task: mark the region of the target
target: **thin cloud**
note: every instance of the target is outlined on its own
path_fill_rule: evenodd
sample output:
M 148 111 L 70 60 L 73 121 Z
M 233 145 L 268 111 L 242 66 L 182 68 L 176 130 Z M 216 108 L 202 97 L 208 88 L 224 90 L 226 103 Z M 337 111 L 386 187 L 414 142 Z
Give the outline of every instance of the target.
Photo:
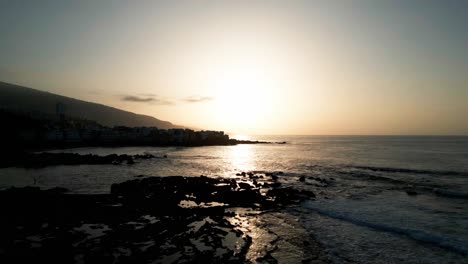
M 121 99 L 124 101 L 139 102 L 152 102 L 156 101 L 156 99 L 151 97 L 146 97 L 130 96 L 125 96 Z
M 196 103 L 210 101 L 214 99 L 213 97 L 204 97 L 194 96 L 190 96 L 192 97 L 188 97 L 184 99 L 185 102 L 192 103 Z
M 155 98 L 156 97 L 144 97 L 128 95 L 127 96 L 123 96 L 121 100 L 123 101 L 134 102 L 143 103 L 147 103 L 161 105 L 173 105 L 174 103 L 168 100 Z

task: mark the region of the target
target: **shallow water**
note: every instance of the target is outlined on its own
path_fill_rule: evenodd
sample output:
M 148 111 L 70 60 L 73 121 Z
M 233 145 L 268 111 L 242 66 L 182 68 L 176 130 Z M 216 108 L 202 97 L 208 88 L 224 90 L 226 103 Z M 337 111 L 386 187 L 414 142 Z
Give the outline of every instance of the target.
M 60 152 L 90 153 L 102 155 L 113 154 L 136 154 L 149 153 L 161 158 L 142 160 L 133 165 L 97 165 L 59 166 L 36 169 L 9 168 L 0 170 L 0 188 L 30 185 L 36 180 L 38 185 L 45 188 L 58 186 L 65 187 L 76 193 L 108 193 L 112 183 L 125 181 L 137 175 L 150 175 L 167 176 L 173 175 L 196 176 L 200 175 L 230 177 L 241 171 L 283 171 L 281 182 L 297 187 L 314 191 L 318 195 L 316 200 L 307 202 L 293 212 L 310 233 L 323 243 L 333 260 L 338 263 L 354 262 L 363 263 L 467 263 L 468 245 L 468 155 L 468 137 L 356 137 L 321 136 L 269 137 L 263 136 L 250 139 L 277 141 L 288 141 L 284 146 L 279 144 L 197 147 L 193 148 L 169 147 L 84 148 L 55 151 Z M 297 176 L 306 176 L 306 182 L 298 182 Z M 407 195 L 408 190 L 415 191 L 418 195 Z

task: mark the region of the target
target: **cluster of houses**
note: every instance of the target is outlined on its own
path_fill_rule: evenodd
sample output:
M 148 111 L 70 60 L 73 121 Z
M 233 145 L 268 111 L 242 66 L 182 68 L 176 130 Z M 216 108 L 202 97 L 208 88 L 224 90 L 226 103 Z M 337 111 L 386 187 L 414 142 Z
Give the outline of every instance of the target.
M 126 127 L 118 126 L 113 128 L 98 126 L 90 126 L 78 128 L 70 127 L 61 129 L 59 128 L 53 128 L 46 131 L 43 140 L 52 143 L 57 143 L 61 142 L 70 143 L 86 143 L 109 144 L 133 144 L 156 145 L 209 145 L 213 144 L 226 145 L 230 143 L 229 136 L 222 131 L 196 131 L 188 129 L 160 129 L 153 127 Z
M 231 139 L 222 131 L 196 131 L 189 129 L 159 129 L 155 127 L 129 127 L 121 126 L 109 127 L 103 126 L 94 121 L 70 117 L 65 117 L 63 104 L 57 104 L 57 112 L 55 116 L 48 115 L 40 113 L 27 113 L 11 111 L 0 108 L 0 116 L 5 122 L 10 124 L 7 128 L 0 130 L 0 136 L 4 144 L 15 146 L 33 147 L 105 145 L 159 145 L 163 146 L 172 145 L 190 146 L 215 145 L 227 145 L 236 144 L 237 140 Z

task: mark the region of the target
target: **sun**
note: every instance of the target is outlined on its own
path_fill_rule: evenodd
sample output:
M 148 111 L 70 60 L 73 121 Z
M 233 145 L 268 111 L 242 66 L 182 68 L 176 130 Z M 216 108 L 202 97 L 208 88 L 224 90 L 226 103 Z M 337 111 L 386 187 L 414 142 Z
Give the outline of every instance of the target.
M 264 121 L 271 111 L 274 103 L 273 97 L 274 91 L 273 91 L 272 76 L 268 76 L 265 68 L 258 64 L 250 62 L 236 65 L 231 65 L 217 72 L 214 81 L 214 85 L 217 99 L 216 114 L 218 118 L 218 122 L 222 123 L 225 127 L 232 127 L 238 129 L 255 126 Z
M 253 134 L 271 127 L 272 122 L 276 122 L 275 115 L 278 111 L 290 84 L 291 76 L 291 64 L 287 51 L 274 36 L 253 34 L 248 34 L 248 30 L 244 28 L 237 33 L 209 35 L 206 39 L 211 40 L 201 42 L 193 56 L 184 57 L 187 67 L 188 76 L 194 78 L 184 78 L 188 80 L 195 80 L 201 93 L 209 94 L 214 99 L 205 109 L 207 120 L 214 127 L 232 133 Z M 187 88 L 193 84 L 187 83 Z M 194 65 L 193 61 L 199 62 Z

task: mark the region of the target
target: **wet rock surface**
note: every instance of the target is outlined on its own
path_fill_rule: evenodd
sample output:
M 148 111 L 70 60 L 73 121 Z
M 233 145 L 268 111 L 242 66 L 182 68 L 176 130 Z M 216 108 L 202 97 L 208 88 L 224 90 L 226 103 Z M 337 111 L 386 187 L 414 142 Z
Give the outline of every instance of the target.
M 302 228 L 295 219 L 284 210 L 286 206 L 291 207 L 303 200 L 315 198 L 315 193 L 278 185 L 277 173 L 241 173 L 239 177 L 232 178 L 186 177 L 179 176 L 167 177 L 146 177 L 112 185 L 110 194 L 96 195 L 67 194 L 63 188 L 44 190 L 33 187 L 13 188 L 0 192 L 0 205 L 2 209 L 0 220 L 0 263 L 25 262 L 95 263 L 301 263 L 328 263 L 319 245 Z

